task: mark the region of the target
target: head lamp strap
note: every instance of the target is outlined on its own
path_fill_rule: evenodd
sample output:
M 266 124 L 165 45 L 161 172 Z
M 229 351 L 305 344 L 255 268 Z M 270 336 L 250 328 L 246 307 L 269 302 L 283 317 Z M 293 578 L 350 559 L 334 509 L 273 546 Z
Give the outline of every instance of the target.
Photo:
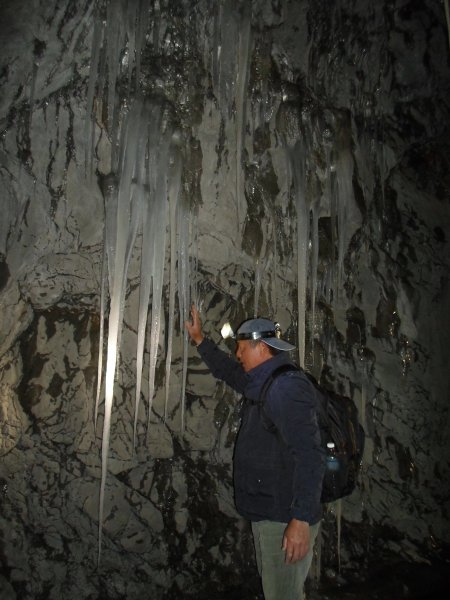
M 240 333 L 236 335 L 236 339 L 239 340 L 248 340 L 252 339 L 255 340 L 263 338 L 269 338 L 276 337 L 276 332 L 272 330 L 272 331 L 255 332 L 247 333 Z

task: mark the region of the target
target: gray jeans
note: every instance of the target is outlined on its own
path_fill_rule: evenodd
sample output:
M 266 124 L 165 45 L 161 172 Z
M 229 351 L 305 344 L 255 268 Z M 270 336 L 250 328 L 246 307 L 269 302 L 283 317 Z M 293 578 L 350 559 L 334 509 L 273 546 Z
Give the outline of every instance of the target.
M 261 577 L 265 600 L 304 600 L 304 585 L 312 560 L 314 542 L 319 531 L 320 523 L 310 526 L 310 547 L 308 553 L 302 560 L 292 564 L 285 564 L 285 554 L 282 548 L 283 535 L 287 524 L 283 523 L 267 521 L 252 522 L 252 526 L 258 571 Z

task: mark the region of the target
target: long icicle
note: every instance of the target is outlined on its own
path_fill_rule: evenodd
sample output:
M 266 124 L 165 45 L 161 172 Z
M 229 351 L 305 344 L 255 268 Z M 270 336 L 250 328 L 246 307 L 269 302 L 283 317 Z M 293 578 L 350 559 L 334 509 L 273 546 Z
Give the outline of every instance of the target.
M 342 520 L 342 500 L 340 497 L 336 502 L 336 510 L 337 532 L 337 546 L 338 568 L 339 575 L 341 571 L 341 542 Z
M 183 323 L 188 319 L 189 307 L 189 210 L 185 198 L 181 197 L 179 205 L 178 218 L 178 290 L 180 321 L 180 331 L 183 338 L 182 378 L 181 393 L 181 431 L 185 430 L 185 395 L 187 371 L 187 364 L 189 337 Z
M 101 554 L 105 490 L 110 437 L 111 417 L 117 361 L 120 345 L 127 270 L 137 228 L 137 212 L 134 205 L 133 181 L 135 177 L 135 168 L 137 147 L 133 143 L 138 137 L 140 121 L 131 111 L 124 127 L 124 134 L 121 141 L 121 158 L 119 162 L 120 182 L 118 196 L 115 233 L 115 240 L 107 240 L 107 248 L 113 248 L 114 252 L 111 260 L 114 264 L 111 271 L 110 305 L 108 335 L 105 383 L 105 406 L 102 441 L 102 468 L 100 490 L 99 515 L 99 535 L 98 562 L 100 562 Z
M 353 163 L 351 154 L 349 149 L 345 149 L 340 152 L 336 162 L 337 198 L 338 241 L 338 255 L 337 278 L 337 294 L 340 293 L 342 283 L 343 265 L 346 239 L 345 232 L 348 227 L 347 220 L 347 210 L 353 198 L 353 187 L 352 183 L 353 171 Z
M 245 144 L 246 118 L 247 114 L 246 107 L 246 102 L 248 75 L 248 67 L 251 44 L 251 3 L 243 3 L 243 13 L 242 18 L 239 22 L 239 38 L 237 68 L 236 99 L 236 115 L 235 119 L 236 131 L 236 197 L 238 229 L 239 231 L 242 222 L 244 227 L 243 208 L 245 198 L 244 187 L 243 160 L 243 149 Z
M 149 355 L 149 388 L 148 425 L 149 427 L 155 386 L 155 375 L 161 326 L 162 296 L 167 226 L 167 185 L 170 143 L 172 136 L 172 130 L 166 125 L 166 130 L 153 150 L 157 155 L 156 168 L 155 205 L 154 218 L 153 257 L 152 279 L 153 283 L 151 328 Z
M 103 363 L 103 353 L 104 331 L 105 307 L 106 281 L 106 274 L 103 273 L 106 263 L 106 257 L 104 257 L 103 261 L 101 281 L 100 313 L 99 349 L 98 358 L 97 381 L 97 385 L 95 405 L 94 416 L 94 423 L 96 428 L 100 401 L 101 389 L 102 385 Z
M 94 424 L 97 425 L 98 411 L 100 403 L 100 399 L 102 383 L 103 365 L 103 355 L 104 333 L 104 326 L 106 307 L 106 302 L 107 280 L 108 275 L 107 268 L 107 262 L 106 227 L 105 225 L 104 238 L 104 244 L 101 277 L 100 311 L 99 338 L 98 366 L 97 373 L 97 385 L 94 416 Z
M 301 139 L 296 144 L 293 150 L 293 171 L 295 188 L 297 219 L 297 245 L 298 279 L 297 283 L 298 289 L 298 336 L 299 340 L 298 344 L 299 362 L 300 366 L 304 368 L 305 348 L 306 337 L 305 333 L 306 325 L 305 321 L 306 315 L 306 299 L 308 264 L 309 224 L 309 210 L 307 206 L 306 195 L 306 153 L 304 141 Z
M 167 422 L 168 412 L 168 406 L 170 390 L 171 360 L 172 361 L 174 327 L 175 315 L 176 270 L 177 248 L 177 212 L 181 180 L 181 170 L 182 164 L 180 151 L 176 148 L 173 152 L 173 160 L 172 171 L 170 179 L 169 190 L 170 218 L 170 264 L 169 287 L 169 318 L 167 330 L 167 345 L 165 375 L 165 393 L 164 422 Z
M 325 156 L 325 170 L 326 168 L 324 187 L 325 204 L 328 203 L 330 212 L 331 232 L 332 241 L 331 246 L 331 263 L 326 274 L 324 285 L 325 296 L 329 304 L 332 300 L 334 279 L 335 257 L 335 235 L 334 230 L 335 224 L 333 202 L 334 175 L 334 170 L 332 167 L 332 148 L 328 143 L 324 144 Z
M 199 262 L 198 257 L 198 206 L 191 207 L 191 230 L 190 237 L 191 257 L 189 278 L 191 283 L 190 288 L 190 298 L 193 303 L 200 308 L 198 284 L 198 266 Z
M 155 174 L 158 166 L 154 164 L 155 156 L 155 149 L 158 145 L 161 122 L 161 107 L 157 105 L 153 107 L 147 105 L 141 127 L 145 133 L 145 137 L 142 141 L 142 152 L 140 156 L 140 171 L 142 180 L 145 184 L 145 192 L 140 201 L 142 229 L 141 273 L 140 282 L 136 363 L 135 416 L 134 421 L 134 446 L 136 446 L 137 436 L 137 425 L 142 383 L 143 360 L 150 298 L 152 288 L 153 262 L 153 249 L 152 245 L 157 225 L 153 214 L 155 199 Z
M 320 202 L 320 198 L 318 195 L 312 204 L 312 230 L 311 234 L 312 246 L 311 251 L 312 255 L 311 264 L 311 330 L 312 342 L 314 345 L 314 339 L 316 316 L 316 306 L 317 284 L 317 277 L 319 254 L 319 224 Z M 313 360 L 314 358 L 314 351 L 313 353 Z

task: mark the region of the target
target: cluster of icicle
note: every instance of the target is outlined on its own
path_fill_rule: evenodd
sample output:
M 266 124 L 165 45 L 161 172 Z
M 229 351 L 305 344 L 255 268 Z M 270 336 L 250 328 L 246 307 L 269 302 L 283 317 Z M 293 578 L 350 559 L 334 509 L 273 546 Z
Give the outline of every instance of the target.
M 136 243 L 136 236 L 140 231 L 142 240 L 140 263 L 139 305 L 137 334 L 134 439 L 136 445 L 137 426 L 142 384 L 143 361 L 148 327 L 147 320 L 150 313 L 148 396 L 148 421 L 149 425 L 155 388 L 155 374 L 161 330 L 164 269 L 167 243 L 167 232 L 170 228 L 171 260 L 169 294 L 168 350 L 166 356 L 166 390 L 169 388 L 172 342 L 174 324 L 176 277 L 175 266 L 178 257 L 179 273 L 179 301 L 182 320 L 187 318 L 189 285 L 187 268 L 189 235 L 189 220 L 179 195 L 182 164 L 177 135 L 166 118 L 162 107 L 158 104 L 135 99 L 125 119 L 121 130 L 117 170 L 109 179 L 106 188 L 104 274 L 102 284 L 101 319 L 103 324 L 108 289 L 110 302 L 109 307 L 105 374 L 104 381 L 104 415 L 102 445 L 102 473 L 100 497 L 100 540 L 109 447 L 110 430 L 116 369 L 120 349 L 128 271 L 131 255 Z M 101 391 L 103 332 L 100 339 L 99 375 L 95 414 L 97 418 Z M 182 430 L 184 427 L 184 405 L 182 411 Z M 185 367 L 183 381 L 187 377 Z M 168 397 L 166 393 L 166 417 Z
M 115 382 L 121 345 L 124 310 L 130 260 L 140 235 L 140 278 L 136 357 L 136 380 L 134 418 L 134 446 L 137 441 L 137 426 L 143 379 L 144 352 L 149 345 L 147 432 L 149 427 L 155 388 L 155 375 L 163 318 L 163 294 L 166 253 L 170 253 L 168 322 L 166 336 L 166 390 L 164 419 L 167 418 L 177 291 L 181 333 L 184 339 L 181 402 L 181 429 L 184 430 L 185 411 L 184 402 L 187 367 L 188 337 L 183 326 L 189 312 L 192 276 L 189 255 L 189 246 L 192 235 L 190 211 L 180 191 L 183 164 L 180 134 L 173 126 L 170 113 L 162 101 L 141 98 L 139 93 L 122 108 L 118 106 L 115 89 L 121 67 L 120 52 L 128 44 L 130 74 L 134 66 L 138 81 L 140 69 L 139 60 L 147 24 L 143 2 L 130 0 L 126 3 L 112 0 L 108 5 L 106 20 L 97 19 L 94 30 L 91 72 L 88 93 L 88 105 L 94 111 L 96 94 L 100 99 L 107 79 L 107 99 L 108 131 L 111 141 L 111 174 L 105 178 L 104 192 L 105 202 L 104 253 L 101 290 L 100 341 L 95 418 L 97 423 L 100 404 L 104 396 L 104 414 L 102 440 L 102 465 L 99 510 L 99 535 L 98 558 L 100 562 L 105 493 Z M 87 171 L 92 175 L 94 129 L 92 115 L 88 115 L 86 130 L 90 143 L 86 158 Z M 105 374 L 103 363 L 103 347 L 107 339 Z M 103 325 L 107 316 L 107 333 Z
M 105 490 L 115 379 L 120 351 L 128 268 L 138 233 L 142 233 L 141 266 L 136 364 L 134 445 L 136 441 L 139 408 L 142 386 L 144 350 L 149 329 L 148 420 L 149 424 L 155 387 L 155 375 L 162 318 L 162 302 L 165 250 L 169 247 L 169 321 L 167 327 L 165 398 L 164 420 L 167 416 L 177 289 L 180 325 L 182 333 L 189 311 L 190 299 L 197 300 L 190 282 L 195 281 L 196 259 L 189 258 L 189 244 L 196 236 L 190 210 L 180 193 L 182 156 L 177 137 L 164 113 L 164 106 L 140 99 L 139 90 L 142 50 L 148 41 L 149 15 L 148 3 L 141 0 L 110 0 L 105 5 L 106 15 L 98 16 L 94 26 L 90 77 L 87 100 L 90 113 L 86 122 L 86 163 L 88 175 L 93 174 L 95 133 L 94 115 L 106 112 L 108 132 L 111 142 L 112 173 L 105 181 L 105 220 L 104 265 L 102 277 L 100 346 L 95 416 L 96 422 L 104 386 L 104 416 L 102 442 L 102 470 L 99 515 L 99 556 L 100 561 Z M 225 119 L 234 118 L 236 131 L 236 197 L 239 223 L 244 190 L 242 163 L 246 112 L 245 107 L 250 41 L 250 13 L 247 3 L 243 2 L 238 13 L 234 1 L 222 0 L 215 14 L 211 67 L 216 95 Z M 133 72 L 137 91 L 134 100 L 129 99 L 126 111 L 119 105 L 116 95 L 117 84 L 124 68 L 128 68 L 128 90 L 132 89 L 131 78 Z M 181 408 L 181 430 L 185 425 L 185 408 L 184 404 L 187 368 L 188 338 L 184 332 L 182 365 Z M 153 10 L 155 16 L 151 38 L 156 53 L 159 45 L 159 3 L 154 3 Z M 103 377 L 103 341 L 106 336 L 107 341 L 105 373 Z M 102 330 L 106 315 L 108 323 L 107 334 Z M 149 328 L 146 319 L 150 311 L 152 317 Z M 127 61 L 123 60 L 123 48 L 127 49 Z M 231 114 L 231 106 L 235 106 L 235 115 Z
M 331 216 L 332 248 L 338 247 L 337 257 L 333 257 L 326 284 L 326 297 L 331 301 L 332 290 L 337 290 L 341 288 L 345 245 L 345 225 L 349 203 L 352 199 L 353 160 L 349 148 L 336 140 L 335 133 L 324 127 L 323 123 L 313 120 L 303 128 L 303 137 L 293 144 L 285 143 L 287 162 L 288 195 L 293 191 L 297 216 L 297 237 L 295 243 L 297 249 L 298 307 L 298 340 L 299 362 L 304 367 L 305 354 L 307 298 L 308 281 L 311 292 L 311 326 L 314 330 L 316 297 L 318 288 L 317 273 L 319 250 L 319 213 L 324 210 Z M 212 62 L 211 68 L 214 91 L 224 118 L 234 119 L 235 125 L 236 189 L 237 223 L 242 223 L 245 210 L 245 186 L 242 166 L 248 117 L 247 106 L 249 67 L 252 45 L 251 25 L 252 13 L 251 3 L 237 3 L 233 0 L 220 0 L 214 20 Z M 254 317 L 258 315 L 259 299 L 263 276 L 271 267 L 275 273 L 278 267 L 276 241 L 274 241 L 272 265 L 266 255 L 267 237 L 276 238 L 275 222 L 271 234 L 265 231 L 263 244 L 260 254 L 255 260 L 254 295 Z M 325 171 L 322 178 L 323 191 L 307 189 L 317 165 L 311 163 L 313 141 L 322 141 L 325 155 Z M 261 120 L 261 115 L 257 115 L 256 121 Z
M 333 291 L 341 289 L 345 246 L 345 230 L 349 204 L 353 198 L 352 182 L 353 172 L 353 160 L 349 149 L 336 141 L 332 132 L 328 128 L 323 131 L 319 123 L 312 121 L 303 131 L 303 136 L 292 144 L 285 142 L 287 161 L 288 185 L 293 187 L 297 217 L 297 238 L 296 243 L 297 255 L 298 319 L 298 343 L 299 363 L 303 368 L 305 363 L 307 290 L 311 290 L 310 302 L 311 310 L 311 328 L 314 332 L 316 299 L 318 288 L 317 276 L 319 253 L 319 218 L 321 211 L 330 215 L 332 239 L 331 245 L 333 252 L 336 245 L 338 249 L 337 256 L 332 256 L 331 264 L 321 292 L 331 303 Z M 315 166 L 311 161 L 313 142 L 318 136 L 322 136 L 325 155 L 325 164 L 321 189 L 312 185 L 312 176 Z

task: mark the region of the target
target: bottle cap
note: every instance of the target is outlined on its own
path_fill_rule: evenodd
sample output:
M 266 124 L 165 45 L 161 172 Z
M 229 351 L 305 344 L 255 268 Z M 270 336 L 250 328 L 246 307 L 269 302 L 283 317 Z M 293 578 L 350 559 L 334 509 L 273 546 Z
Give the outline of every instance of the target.
M 328 442 L 327 444 L 327 448 L 332 449 L 336 446 L 335 445 L 334 442 Z

